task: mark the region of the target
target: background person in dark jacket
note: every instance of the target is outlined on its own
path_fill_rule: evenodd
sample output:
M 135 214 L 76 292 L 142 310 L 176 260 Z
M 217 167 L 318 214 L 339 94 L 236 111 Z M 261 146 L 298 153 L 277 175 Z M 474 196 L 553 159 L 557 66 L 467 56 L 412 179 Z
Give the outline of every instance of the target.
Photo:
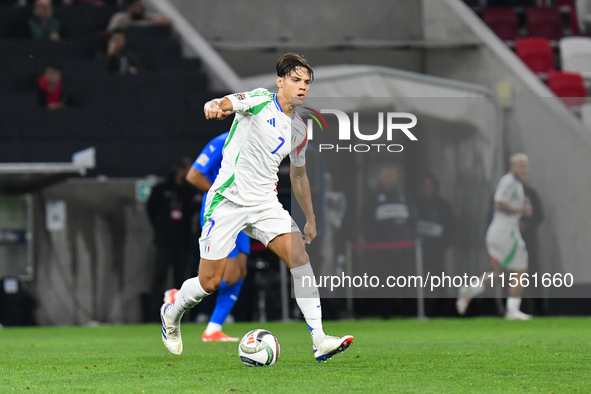
M 111 35 L 108 42 L 106 57 L 106 70 L 109 72 L 124 74 L 131 74 L 136 75 L 142 69 L 142 65 L 137 55 L 132 51 L 127 48 L 127 34 L 122 30 L 115 30 Z
M 428 175 L 423 178 L 419 192 L 419 197 L 417 205 L 417 234 L 421 239 L 422 244 L 423 272 L 426 276 L 427 272 L 437 274 L 445 271 L 445 254 L 452 241 L 454 232 L 454 220 L 450 204 L 442 198 L 439 193 L 439 181 L 432 175 Z M 428 298 L 425 303 L 427 314 L 431 316 L 438 314 L 437 309 L 441 313 L 445 312 L 441 306 L 445 305 L 440 299 L 434 298 Z
M 29 27 L 31 38 L 38 40 L 43 40 L 58 41 L 60 38 L 60 22 L 54 17 L 52 4 L 51 0 L 37 0 L 34 5 L 32 15 L 27 22 Z
M 176 163 L 171 173 L 166 180 L 156 185 L 153 190 L 147 204 L 147 211 L 150 222 L 154 229 L 154 241 L 156 248 L 156 258 L 150 303 L 157 306 L 162 304 L 164 292 L 167 288 L 167 276 L 169 265 L 173 265 L 173 288 L 180 288 L 187 275 L 186 271 L 189 263 L 193 245 L 192 228 L 192 219 L 197 207 L 195 200 L 198 191 L 184 179 L 192 163 L 190 159 L 183 158 Z M 157 315 L 149 317 L 156 319 Z M 157 310 L 156 306 L 150 310 Z
M 377 189 L 369 190 L 364 201 L 364 229 L 363 233 L 367 242 L 405 242 L 414 240 L 414 228 L 412 212 L 412 208 L 405 194 L 400 187 L 400 179 L 399 170 L 397 166 L 393 164 L 386 164 L 381 167 L 378 177 L 379 183 Z
M 363 235 L 367 243 L 381 246 L 373 249 L 363 251 L 363 270 L 367 270 L 368 276 L 375 275 L 383 280 L 390 275 L 396 276 L 414 274 L 415 270 L 414 259 L 415 252 L 414 245 L 415 221 L 412 205 L 403 191 L 401 187 L 399 168 L 393 163 L 385 163 L 379 171 L 378 178 L 379 183 L 377 188 L 368 191 L 364 200 L 363 229 Z M 411 299 L 404 300 L 404 290 L 393 288 L 386 288 L 379 303 L 380 307 L 380 313 L 383 318 L 390 318 L 395 310 L 400 314 L 406 315 L 413 314 L 416 310 L 416 301 Z

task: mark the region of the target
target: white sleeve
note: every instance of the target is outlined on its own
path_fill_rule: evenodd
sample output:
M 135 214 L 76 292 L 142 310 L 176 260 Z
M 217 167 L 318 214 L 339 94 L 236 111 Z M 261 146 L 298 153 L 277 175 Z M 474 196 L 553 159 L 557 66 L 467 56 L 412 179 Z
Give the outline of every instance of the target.
M 504 177 L 500 180 L 495 192 L 494 199 L 495 202 L 500 202 L 506 205 L 510 205 L 512 198 L 512 194 L 516 188 L 516 182 L 509 177 Z
M 307 148 L 307 142 L 306 140 L 302 147 L 301 148 L 295 147 L 294 148 L 290 154 L 290 160 L 293 165 L 297 167 L 301 167 L 305 165 L 306 164 L 305 153 L 305 152 Z
M 226 96 L 231 102 L 233 106 L 232 112 L 236 114 L 236 112 L 245 114 L 247 113 L 252 114 L 256 114 L 269 102 L 273 100 L 273 94 L 263 88 L 258 88 L 252 91 L 232 94 Z
M 307 129 L 306 129 L 305 125 L 299 116 L 300 121 L 293 125 L 294 131 L 299 134 L 299 138 L 296 137 L 295 141 L 292 145 L 292 149 L 290 153 L 290 160 L 293 165 L 297 167 L 301 167 L 306 164 L 305 153 L 307 149 L 308 143 Z

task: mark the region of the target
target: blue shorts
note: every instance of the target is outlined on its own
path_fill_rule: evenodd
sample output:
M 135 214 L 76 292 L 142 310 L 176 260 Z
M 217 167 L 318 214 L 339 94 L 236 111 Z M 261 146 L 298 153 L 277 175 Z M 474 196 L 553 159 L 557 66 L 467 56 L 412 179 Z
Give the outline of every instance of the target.
M 237 257 L 240 253 L 244 253 L 250 256 L 250 238 L 248 235 L 241 231 L 237 236 L 234 249 L 229 253 L 228 258 L 233 258 Z M 206 192 L 203 197 L 203 201 L 201 209 L 200 220 L 200 225 L 202 229 L 203 227 L 204 210 L 207 194 Z

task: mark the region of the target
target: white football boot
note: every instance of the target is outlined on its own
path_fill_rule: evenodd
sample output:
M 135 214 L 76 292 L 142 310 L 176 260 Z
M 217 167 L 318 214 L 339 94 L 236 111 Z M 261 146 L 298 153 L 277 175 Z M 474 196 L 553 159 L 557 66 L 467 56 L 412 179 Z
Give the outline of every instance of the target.
M 460 287 L 459 292 L 458 298 L 456 301 L 456 308 L 459 315 L 463 316 L 466 312 L 468 307 L 471 300 L 471 299 L 468 294 L 471 290 L 467 287 Z
M 517 310 L 518 311 L 506 312 L 505 317 L 505 319 L 510 320 L 519 320 L 523 321 L 530 320 L 534 317 L 533 316 Z
M 162 339 L 164 344 L 168 350 L 172 353 L 176 355 L 180 355 L 183 351 L 183 347 L 181 335 L 180 326 L 175 326 L 170 323 L 166 315 L 166 312 L 169 307 L 172 307 L 172 304 L 163 304 L 160 310 L 160 314 L 162 323 Z
M 336 354 L 344 351 L 350 347 L 353 342 L 353 338 L 351 335 L 347 335 L 340 338 L 333 336 L 327 336 L 320 342 L 318 346 L 313 345 L 314 356 L 318 362 L 324 361 L 325 362 L 329 359 Z

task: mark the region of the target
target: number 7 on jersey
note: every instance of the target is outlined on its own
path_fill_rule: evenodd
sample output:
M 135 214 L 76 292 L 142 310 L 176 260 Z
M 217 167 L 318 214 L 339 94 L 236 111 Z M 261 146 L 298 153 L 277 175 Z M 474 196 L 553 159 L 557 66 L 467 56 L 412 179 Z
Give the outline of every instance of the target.
M 282 137 L 278 137 L 278 138 L 281 142 L 277 148 L 271 152 L 271 154 L 275 154 L 283 145 L 285 143 L 285 139 Z

